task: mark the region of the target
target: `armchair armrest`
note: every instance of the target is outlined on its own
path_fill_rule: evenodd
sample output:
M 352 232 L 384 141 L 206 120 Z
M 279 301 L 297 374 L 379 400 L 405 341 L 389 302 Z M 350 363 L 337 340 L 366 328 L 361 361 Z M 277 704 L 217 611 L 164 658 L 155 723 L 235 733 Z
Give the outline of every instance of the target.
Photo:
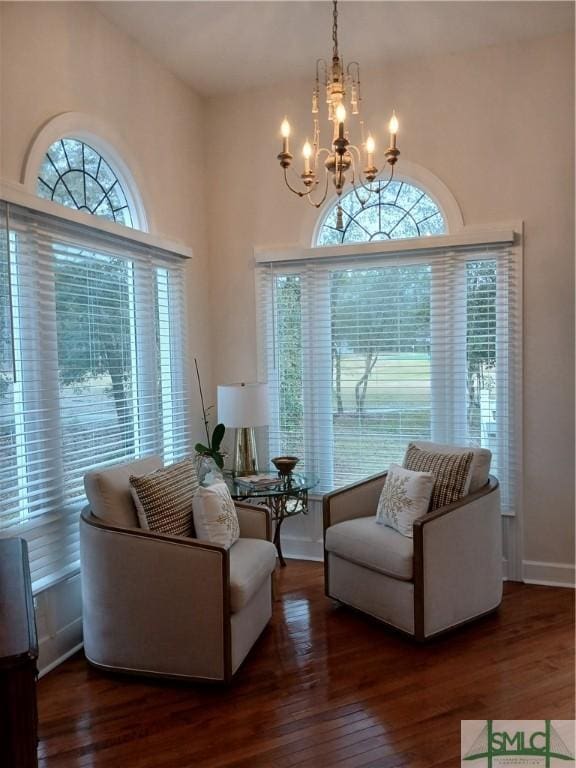
M 80 529 L 85 651 L 88 659 L 96 665 L 129 671 L 176 676 L 221 679 L 229 676 L 226 646 L 230 646 L 229 599 L 229 553 L 223 548 L 195 539 L 109 525 L 84 510 Z
M 272 536 L 271 531 L 271 522 L 269 509 L 265 506 L 236 501 L 235 505 L 240 528 L 240 537 L 245 538 L 264 539 L 270 541 Z
M 345 520 L 368 516 L 376 513 L 378 502 L 385 480 L 387 472 L 383 472 L 372 476 L 353 484 L 343 487 L 323 496 L 323 513 L 324 533 L 328 527 Z
M 490 475 L 488 483 L 479 491 L 416 520 L 413 527 L 414 549 L 415 613 L 416 635 L 423 639 L 492 610 L 500 604 L 502 593 L 502 535 L 498 481 Z

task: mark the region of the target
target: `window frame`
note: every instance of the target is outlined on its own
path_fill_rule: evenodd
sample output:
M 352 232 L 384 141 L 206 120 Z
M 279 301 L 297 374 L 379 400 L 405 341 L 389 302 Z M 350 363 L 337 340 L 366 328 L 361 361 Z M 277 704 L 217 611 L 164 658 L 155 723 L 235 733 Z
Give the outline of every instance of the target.
M 36 195 L 40 198 L 47 199 L 74 210 L 87 211 L 89 214 L 104 218 L 132 229 L 142 229 L 136 198 L 132 188 L 128 184 L 122 176 L 122 172 L 117 170 L 114 161 L 110 159 L 110 153 L 101 151 L 85 139 L 74 136 L 67 137 L 63 136 L 52 143 L 47 149 L 38 171 L 36 187 Z M 84 196 L 84 206 L 80 206 L 64 178 L 71 173 L 81 174 L 83 178 Z M 97 206 L 92 211 L 87 205 L 87 183 L 88 179 L 100 188 L 101 196 Z M 71 165 L 71 161 L 65 142 L 74 142 L 82 146 L 82 166 Z M 113 184 L 107 189 L 98 177 L 102 161 L 114 178 Z M 85 154 L 86 148 L 98 156 L 98 165 L 95 175 L 87 169 Z M 68 168 L 62 170 L 54 160 L 52 155 L 57 145 L 61 146 Z M 117 186 L 126 204 L 116 209 L 112 207 L 111 192 Z M 74 205 L 68 205 L 54 198 L 59 185 L 63 186 Z M 57 178 L 52 188 L 46 179 L 44 168 L 51 166 Z M 119 221 L 115 214 L 126 207 L 130 223 Z M 112 213 L 112 220 L 97 210 L 106 202 Z M 47 189 L 51 194 L 45 194 Z
M 371 196 L 366 197 L 365 204 L 353 213 L 349 213 L 345 206 L 345 201 L 352 198 L 356 193 L 355 189 L 350 190 L 324 207 L 315 229 L 313 245 L 319 248 L 324 248 L 330 245 L 320 242 L 325 227 L 336 232 L 335 226 L 327 223 L 330 217 L 340 205 L 343 211 L 344 218 L 343 241 L 338 245 L 345 245 L 357 242 L 384 242 L 408 239 L 404 237 L 376 237 L 377 234 L 386 234 L 381 223 L 381 210 L 388 207 L 403 211 L 403 215 L 394 225 L 390 231 L 391 234 L 406 217 L 410 217 L 418 233 L 418 239 L 436 235 L 421 233 L 420 225 L 439 214 L 442 219 L 444 231 L 438 235 L 448 234 L 449 228 L 446 216 L 439 202 L 421 183 L 400 176 L 385 180 L 377 177 L 372 184 L 383 185 L 371 193 L 377 196 L 376 202 L 371 202 Z M 365 226 L 357 221 L 359 215 L 365 210 L 377 209 L 380 222 L 380 230 L 370 235 Z M 435 212 L 417 222 L 411 212 L 423 198 L 427 198 L 435 207 Z M 420 193 L 418 200 L 407 209 L 397 202 L 404 185 Z M 345 236 L 348 230 L 353 225 L 364 230 L 369 237 L 367 240 L 346 240 Z M 382 202 L 382 195 L 386 193 L 390 183 L 399 185 L 395 200 L 391 202 Z M 361 188 L 357 193 L 360 197 L 369 194 Z
M 19 500 L 19 519 L 0 531 L 0 536 L 22 535 L 34 545 L 48 527 L 57 536 L 64 536 L 79 509 L 77 498 L 67 498 L 68 481 L 62 430 L 65 418 L 58 366 L 55 362 L 54 350 L 58 350 L 56 291 L 58 254 L 68 246 L 90 253 L 115 255 L 124 260 L 130 273 L 127 291 L 130 327 L 130 354 L 133 383 L 137 389 L 130 399 L 138 407 L 129 429 L 134 441 L 134 456 L 145 455 L 162 446 L 166 462 L 175 459 L 175 444 L 181 456 L 183 440 L 190 449 L 189 427 L 184 438 L 178 432 L 165 446 L 166 431 L 173 422 L 181 430 L 182 413 L 189 411 L 189 396 L 185 380 L 185 357 L 180 358 L 176 350 L 187 348 L 182 302 L 185 277 L 172 254 L 168 254 L 173 266 L 168 266 L 165 253 L 148 255 L 148 250 L 126 247 L 126 238 L 115 247 L 116 240 L 104 241 L 89 228 L 73 229 L 71 234 L 65 217 L 36 218 L 32 224 L 10 214 L 10 203 L 1 201 L 7 207 L 6 220 L 11 245 L 6 254 L 10 267 L 9 286 L 13 334 L 12 344 L 16 374 L 16 385 L 21 393 L 12 409 L 15 431 L 17 482 L 14 486 L 13 499 Z M 49 506 L 43 512 L 41 494 L 35 502 L 28 475 L 29 444 L 34 442 L 37 428 L 33 418 L 36 411 L 42 412 L 43 423 L 51 422 L 41 452 L 31 458 L 41 466 L 41 482 L 48 482 L 53 490 Z M 35 595 L 79 571 L 77 561 L 49 574 L 38 575 L 34 583 Z M 137 317 L 143 316 L 161 301 L 165 303 L 152 323 L 163 323 L 158 333 L 163 344 L 162 355 L 156 350 L 157 338 L 138 326 Z M 141 394 L 143 384 L 149 387 L 156 370 L 156 361 L 166 374 L 153 388 L 154 415 L 146 414 L 143 422 L 138 404 L 149 393 Z M 35 260 L 30 258 L 30 237 L 36 238 L 38 227 L 42 232 Z M 22 233 L 26 254 L 24 258 L 19 258 L 18 232 Z M 139 437 L 144 423 L 148 439 L 147 444 Z M 179 272 L 174 283 L 170 273 L 174 267 Z M 149 426 L 153 421 L 158 427 L 152 436 Z M 159 277 L 160 271 L 166 273 L 161 289 Z M 63 219 L 62 228 L 56 220 L 52 228 L 51 218 Z M 23 297 L 19 291 L 19 285 L 25 286 Z M 39 212 L 28 210 L 30 218 Z M 137 355 L 139 365 L 133 366 Z
M 508 243 L 517 282 L 516 310 L 517 324 L 516 332 L 517 344 L 514 357 L 509 357 L 509 367 L 514 388 L 508 390 L 508 407 L 513 410 L 513 434 L 509 434 L 509 440 L 514 442 L 518 476 L 515 485 L 515 515 L 502 517 L 502 522 L 508 578 L 521 578 L 522 572 L 523 489 L 522 478 L 523 456 L 522 344 L 523 246 L 523 222 L 519 220 L 501 224 L 488 225 L 479 228 L 465 227 L 453 234 L 421 238 L 348 244 L 335 246 L 279 248 L 254 248 L 255 276 L 257 364 L 258 380 L 265 380 L 268 374 L 266 330 L 270 331 L 263 302 L 259 300 L 262 290 L 262 274 L 264 265 L 296 271 L 303 262 L 319 262 L 340 259 L 349 262 L 353 260 L 360 266 L 364 256 L 367 260 L 378 254 L 395 254 L 400 264 L 404 259 L 411 261 L 420 254 L 425 259 L 433 261 L 434 253 L 449 249 L 470 246 L 496 245 Z M 311 492 L 311 499 L 321 501 L 321 494 Z M 276 411 L 272 405 L 272 415 Z M 267 442 L 263 449 L 268 450 Z

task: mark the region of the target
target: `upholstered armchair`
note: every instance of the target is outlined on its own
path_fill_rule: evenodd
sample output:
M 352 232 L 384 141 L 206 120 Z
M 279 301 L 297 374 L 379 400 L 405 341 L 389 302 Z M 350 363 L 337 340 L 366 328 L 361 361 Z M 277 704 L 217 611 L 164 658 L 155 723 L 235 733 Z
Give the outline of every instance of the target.
M 386 472 L 337 490 L 324 497 L 324 547 L 325 593 L 329 597 L 360 610 L 417 639 L 423 641 L 496 609 L 502 598 L 502 559 L 500 507 L 498 482 L 486 469 L 485 475 L 477 471 L 468 495 L 458 501 L 420 517 L 414 523 L 412 539 L 376 522 L 375 515 Z
M 84 477 L 89 506 L 82 512 L 80 528 L 84 636 L 85 655 L 91 664 L 108 670 L 207 681 L 230 681 L 271 617 L 271 575 L 276 565 L 276 550 L 271 541 L 270 519 L 266 508 L 236 503 L 241 537 L 228 550 L 198 539 L 160 534 L 140 528 L 129 488 L 130 474 L 142 475 L 160 468 L 161 458 L 153 456 L 129 463 L 91 472 Z

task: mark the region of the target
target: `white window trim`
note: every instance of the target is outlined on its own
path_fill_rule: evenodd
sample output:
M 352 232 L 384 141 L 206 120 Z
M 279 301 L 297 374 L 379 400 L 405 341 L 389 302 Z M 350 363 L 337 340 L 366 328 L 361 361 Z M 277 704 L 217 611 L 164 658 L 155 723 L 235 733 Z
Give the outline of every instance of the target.
M 390 253 L 403 253 L 407 255 L 429 254 L 435 250 L 443 250 L 454 247 L 492 245 L 512 242 L 522 229 L 522 222 L 494 225 L 483 228 L 466 228 L 455 234 L 362 243 L 348 243 L 333 246 L 278 248 L 254 247 L 254 259 L 257 264 L 275 262 L 318 261 L 327 259 L 369 256 Z
M 24 185 L 7 179 L 0 179 L 0 199 L 13 204 L 17 205 L 67 221 L 105 232 L 124 239 L 148 246 L 187 258 L 193 258 L 192 248 L 178 241 L 173 240 L 167 237 L 127 227 L 99 216 L 69 208 L 53 201 L 38 197 L 36 193 L 30 193 Z

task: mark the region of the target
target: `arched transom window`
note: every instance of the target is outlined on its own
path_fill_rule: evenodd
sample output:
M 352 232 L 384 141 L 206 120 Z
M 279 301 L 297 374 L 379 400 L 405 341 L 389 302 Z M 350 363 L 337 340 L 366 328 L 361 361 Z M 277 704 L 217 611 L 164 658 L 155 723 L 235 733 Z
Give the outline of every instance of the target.
M 129 227 L 135 227 L 133 214 L 131 210 L 124 190 L 117 175 L 101 154 L 83 141 L 72 138 L 64 138 L 53 143 L 46 153 L 38 175 L 37 192 L 39 196 L 69 207 L 108 219 Z
M 319 229 L 316 245 L 323 246 L 372 241 L 408 238 L 445 234 L 447 230 L 445 220 L 438 206 L 426 192 L 415 185 L 402 181 L 383 182 L 377 181 L 367 185 L 371 191 L 361 188 L 357 191 L 353 190 L 341 198 L 340 203 L 342 211 L 340 223 L 338 219 L 338 204 L 335 204 L 325 217 Z

